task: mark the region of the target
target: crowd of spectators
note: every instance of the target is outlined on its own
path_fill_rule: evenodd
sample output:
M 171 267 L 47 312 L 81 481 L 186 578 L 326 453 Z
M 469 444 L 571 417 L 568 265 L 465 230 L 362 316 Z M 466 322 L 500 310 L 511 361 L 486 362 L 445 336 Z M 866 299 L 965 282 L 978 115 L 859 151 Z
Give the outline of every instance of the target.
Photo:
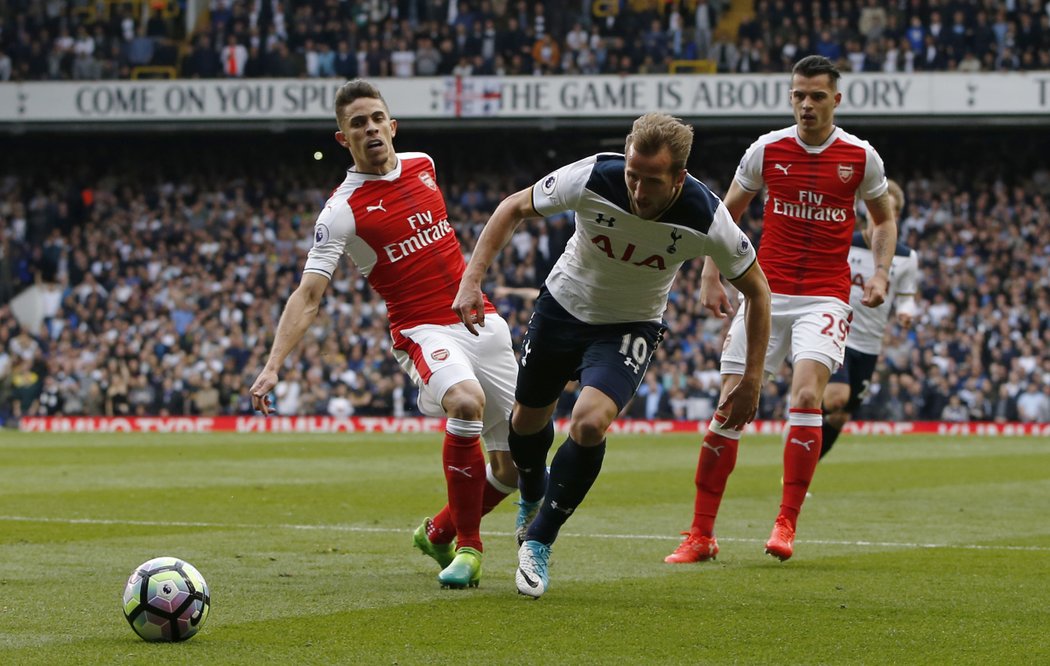
M 389 76 L 665 73 L 675 60 L 709 60 L 723 73 L 784 72 L 805 55 L 824 54 L 847 71 L 1021 71 L 1050 69 L 1050 3 L 1043 0 L 757 0 L 748 14 L 732 15 L 729 0 L 614 0 L 555 2 L 528 0 L 391 0 L 387 2 L 349 2 L 345 0 L 211 0 L 207 14 L 189 31 L 179 3 L 168 0 L 10 0 L 0 10 L 0 80 L 127 79 L 136 67 L 161 66 L 184 78 L 261 77 L 384 77 Z
M 109 415 L 243 414 L 251 411 L 246 391 L 264 361 L 282 305 L 296 286 L 316 215 L 347 164 L 345 153 L 315 163 L 311 136 L 266 141 L 176 138 L 120 147 L 105 138 L 81 138 L 73 151 L 67 141 L 15 140 L 0 161 L 0 418 L 11 423 L 20 416 L 66 414 Z M 1044 157 L 1023 132 L 993 136 L 954 135 L 914 152 L 917 135 L 872 137 L 907 196 L 900 237 L 920 252 L 923 277 L 918 298 L 921 314 L 912 330 L 892 326 L 862 417 L 896 420 L 1050 421 L 1050 175 Z M 384 307 L 349 263 L 336 274 L 318 321 L 286 366 L 274 395 L 278 414 L 415 414 L 415 391 L 392 359 Z M 435 135 L 431 146 L 410 136 L 407 146 L 434 154 L 451 219 L 467 253 L 497 202 L 559 164 L 594 151 L 599 138 L 580 132 L 557 136 L 561 153 L 529 151 L 529 135 L 481 143 L 467 156 L 461 147 L 470 134 Z M 665 316 L 670 329 L 629 412 L 637 417 L 707 419 L 714 408 L 719 385 L 718 360 L 726 324 L 698 308 L 699 264 L 680 272 Z M 574 230 L 572 219 L 562 215 L 523 224 L 491 272 L 487 289 L 519 340 L 531 309 L 529 294 L 540 283 Z M 740 147 L 712 149 L 701 134 L 690 169 L 717 192 L 725 192 Z M 10 299 L 32 286 L 42 293 L 43 323 L 38 331 L 23 328 L 13 316 Z M 782 418 L 789 375 L 787 369 L 763 391 L 761 418 Z M 757 200 L 742 221 L 752 239 L 761 244 L 760 204 Z M 1001 152 L 976 161 L 964 158 L 977 146 L 998 146 Z M 202 149 L 230 156 L 229 160 L 200 162 Z

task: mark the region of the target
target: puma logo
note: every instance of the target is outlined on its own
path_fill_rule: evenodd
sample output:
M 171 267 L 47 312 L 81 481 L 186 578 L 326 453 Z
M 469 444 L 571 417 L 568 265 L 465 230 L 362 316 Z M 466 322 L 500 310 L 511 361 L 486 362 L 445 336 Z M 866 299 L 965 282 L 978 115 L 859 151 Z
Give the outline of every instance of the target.
M 715 446 L 710 444 L 706 442 L 703 442 L 702 447 L 713 451 L 715 455 L 720 456 L 721 454 L 721 450 L 725 448 L 725 445 Z
M 789 441 L 790 443 L 800 445 L 808 451 L 812 450 L 810 448 L 811 444 L 815 443 L 815 440 L 802 441 L 792 436 Z
M 788 175 L 788 171 L 792 164 L 788 164 L 787 166 L 784 166 L 778 163 L 774 163 L 774 168 L 781 170 L 784 174 L 784 175 Z
M 452 465 L 448 465 L 447 468 L 450 471 L 458 473 L 463 475 L 469 478 L 474 478 L 470 472 L 471 467 L 459 468 Z
M 378 205 L 372 206 L 366 206 L 366 212 L 370 213 L 374 211 L 379 210 L 383 212 L 387 212 L 383 205 L 383 200 L 381 199 Z

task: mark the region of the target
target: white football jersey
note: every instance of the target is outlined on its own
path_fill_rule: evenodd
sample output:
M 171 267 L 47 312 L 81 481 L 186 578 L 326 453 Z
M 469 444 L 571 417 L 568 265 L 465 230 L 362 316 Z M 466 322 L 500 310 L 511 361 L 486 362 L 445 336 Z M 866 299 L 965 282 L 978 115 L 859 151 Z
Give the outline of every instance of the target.
M 722 274 L 731 280 L 742 276 L 756 260 L 755 249 L 721 202 L 705 185 L 688 174 L 678 197 L 653 221 L 632 214 L 624 175 L 625 159 L 621 154 L 603 153 L 566 165 L 537 182 L 532 188 L 532 204 L 543 217 L 569 210 L 575 211 L 576 230 L 547 278 L 546 287 L 564 309 L 584 323 L 602 324 L 661 320 L 676 273 L 685 261 L 711 255 Z
M 853 309 L 853 317 L 847 341 L 847 347 L 869 354 L 877 355 L 881 353 L 884 334 L 893 306 L 900 312 L 914 309 L 913 298 L 918 286 L 919 275 L 918 254 L 902 243 L 898 243 L 891 263 L 887 296 L 880 306 L 871 308 L 862 304 L 864 284 L 875 272 L 874 255 L 864 240 L 861 233 L 857 231 L 854 235 L 848 258 L 851 276 L 850 304 Z

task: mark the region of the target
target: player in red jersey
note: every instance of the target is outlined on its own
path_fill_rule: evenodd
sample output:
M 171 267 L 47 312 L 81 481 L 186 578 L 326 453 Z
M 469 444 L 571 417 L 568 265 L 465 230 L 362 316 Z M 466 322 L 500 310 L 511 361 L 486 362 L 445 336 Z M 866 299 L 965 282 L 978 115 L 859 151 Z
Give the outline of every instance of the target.
M 881 158 L 869 144 L 834 126 L 834 111 L 841 101 L 838 70 L 823 56 L 809 56 L 796 63 L 792 73 L 791 99 L 796 125 L 761 136 L 745 153 L 724 202 L 736 221 L 763 186 L 768 189 L 758 261 L 767 275 L 772 295 L 772 330 L 764 368 L 772 376 L 788 356 L 793 366 L 780 510 L 765 551 L 782 561 L 791 558 L 798 516 L 821 452 L 821 407 L 824 391 L 832 372 L 842 364 L 851 319 L 849 250 L 855 221 L 854 204 L 858 195 L 866 202 L 872 231 L 871 248 L 875 258 L 875 270 L 864 286 L 863 306 L 878 307 L 885 299 L 891 262 L 896 246 L 896 226 Z M 741 432 L 721 427 L 725 416 L 716 412 L 702 446 L 695 479 L 696 489 L 693 524 L 682 543 L 665 561 L 675 564 L 712 559 L 719 552 L 713 526 L 728 478 L 735 465 Z M 741 312 L 737 312 L 725 342 L 721 366 L 723 398 L 741 379 L 745 336 Z M 707 260 L 702 275 L 702 304 L 721 318 L 732 308 L 715 266 Z
M 344 85 L 336 95 L 337 142 L 349 150 L 355 162 L 318 217 L 300 285 L 290 297 L 280 319 L 268 361 L 249 391 L 254 408 L 268 415 L 272 410 L 268 397 L 287 358 L 314 321 L 324 293 L 342 254 L 347 254 L 386 303 L 395 357 L 420 388 L 419 407 L 426 415 L 447 416 L 442 458 L 448 491 L 448 504 L 432 521 L 426 518 L 414 535 L 414 545 L 444 567 L 437 578 L 443 587 L 462 588 L 479 584 L 483 546 L 479 534 L 481 517 L 516 488 L 517 474 L 509 455 L 507 418 L 513 404 L 516 367 L 508 326 L 487 300 L 484 313 L 493 324 L 480 339 L 468 332 L 451 308 L 465 266 L 458 240 L 449 222 L 431 158 L 424 153 L 396 153 L 392 147 L 397 125 L 378 89 L 367 81 L 355 80 Z M 488 469 L 479 443 L 482 437 L 491 456 Z

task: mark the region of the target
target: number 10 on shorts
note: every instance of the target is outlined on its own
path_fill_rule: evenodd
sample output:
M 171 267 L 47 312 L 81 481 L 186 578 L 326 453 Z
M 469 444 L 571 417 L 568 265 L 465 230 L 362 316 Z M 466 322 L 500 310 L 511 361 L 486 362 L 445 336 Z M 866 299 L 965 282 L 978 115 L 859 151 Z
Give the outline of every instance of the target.
M 620 348 L 619 353 L 625 357 L 624 364 L 630 366 L 633 370 L 636 375 L 645 364 L 648 356 L 648 342 L 642 337 L 634 337 L 632 342 L 632 335 L 629 333 L 623 336 Z

